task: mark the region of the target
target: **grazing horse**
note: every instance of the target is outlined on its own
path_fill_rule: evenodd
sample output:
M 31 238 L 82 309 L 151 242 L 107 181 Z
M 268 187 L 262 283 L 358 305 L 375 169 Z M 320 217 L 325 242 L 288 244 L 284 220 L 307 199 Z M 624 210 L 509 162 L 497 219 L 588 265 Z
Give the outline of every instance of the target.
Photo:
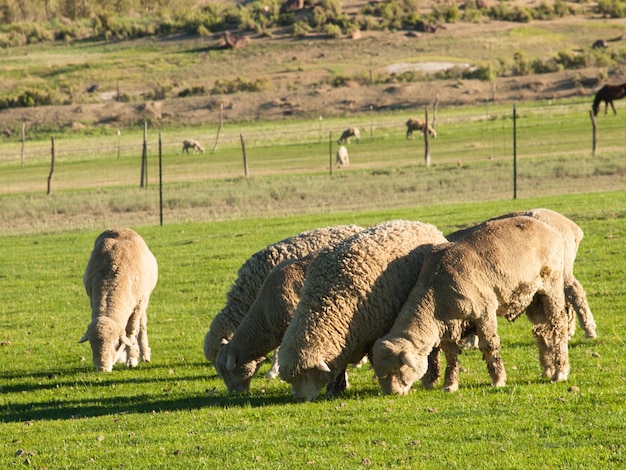
M 594 116 L 598 115 L 600 104 L 603 100 L 605 103 L 605 116 L 607 113 L 609 104 L 610 104 L 615 114 L 617 114 L 612 100 L 623 99 L 626 95 L 626 83 L 619 85 L 605 85 L 596 93 L 593 104 L 593 112 Z

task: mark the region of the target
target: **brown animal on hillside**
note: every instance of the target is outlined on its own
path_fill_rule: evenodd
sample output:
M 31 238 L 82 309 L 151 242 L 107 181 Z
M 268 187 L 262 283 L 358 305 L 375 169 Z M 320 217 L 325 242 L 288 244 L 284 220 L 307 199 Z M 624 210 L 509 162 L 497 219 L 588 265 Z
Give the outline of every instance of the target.
M 617 114 L 613 102 L 613 100 L 623 99 L 626 95 L 626 83 L 618 85 L 605 85 L 596 93 L 593 104 L 593 112 L 594 116 L 598 115 L 600 104 L 603 100 L 605 103 L 605 115 L 607 114 L 609 105 L 611 106 L 615 114 Z
M 406 123 L 407 130 L 406 134 L 406 138 L 409 139 L 413 137 L 413 131 L 419 131 L 423 133 L 424 129 L 426 126 L 426 122 L 420 119 L 410 118 Z M 428 133 L 434 138 L 438 137 L 436 131 L 428 124 Z

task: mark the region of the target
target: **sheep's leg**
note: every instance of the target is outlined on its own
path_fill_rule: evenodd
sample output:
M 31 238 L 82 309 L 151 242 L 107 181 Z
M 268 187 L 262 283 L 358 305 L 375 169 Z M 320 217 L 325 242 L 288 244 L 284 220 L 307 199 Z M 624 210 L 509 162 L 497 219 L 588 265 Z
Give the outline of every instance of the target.
M 553 355 L 554 372 L 551 379 L 554 383 L 567 380 L 569 372 L 568 347 L 568 327 L 565 308 L 563 289 L 558 289 L 551 294 L 542 296 L 542 301 L 548 322 L 547 322 L 549 329 L 547 333 L 549 337 L 548 341 Z
M 265 377 L 268 379 L 273 379 L 279 376 L 279 371 L 278 354 L 279 348 L 276 348 L 273 354 L 272 365 L 269 371 L 266 373 Z
M 421 379 L 422 386 L 427 389 L 433 389 L 435 384 L 439 378 L 440 374 L 440 349 L 442 349 L 438 346 L 433 348 L 428 357 L 428 368 L 425 374 Z
M 145 362 L 150 362 L 151 358 L 151 350 L 149 346 L 147 328 L 147 315 L 146 313 L 147 305 L 145 305 L 140 316 L 140 322 L 139 329 L 137 337 L 139 345 L 140 355 L 140 359 Z
M 457 343 L 452 341 L 446 341 L 442 343 L 442 348 L 446 357 L 446 361 L 447 363 L 445 373 L 444 386 L 443 390 L 447 392 L 456 392 L 459 388 L 459 375 L 460 363 L 458 359 L 458 356 L 461 350 Z
M 543 303 L 539 296 L 535 296 L 533 300 L 526 310 L 526 315 L 533 324 L 532 334 L 535 338 L 539 353 L 539 358 L 540 364 L 543 370 L 542 377 L 551 377 L 554 373 L 554 360 L 553 349 L 550 343 L 551 339 L 550 330 L 545 313 Z
M 597 338 L 596 328 L 596 324 L 592 313 L 589 307 L 584 289 L 577 279 L 573 278 L 565 287 L 566 301 L 572 305 L 581 328 L 585 331 L 585 337 L 590 338 Z
M 500 339 L 497 333 L 497 323 L 495 311 L 490 314 L 485 315 L 476 321 L 476 331 L 479 341 L 479 348 L 481 351 L 491 378 L 493 386 L 500 387 L 506 385 L 506 374 L 503 362 L 499 354 L 500 348 Z

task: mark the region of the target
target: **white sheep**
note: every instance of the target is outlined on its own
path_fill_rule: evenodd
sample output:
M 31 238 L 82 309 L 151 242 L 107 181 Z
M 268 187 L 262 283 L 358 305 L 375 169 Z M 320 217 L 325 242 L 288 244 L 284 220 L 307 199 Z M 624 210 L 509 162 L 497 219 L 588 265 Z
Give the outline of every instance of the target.
M 355 225 L 320 228 L 298 234 L 268 246 L 252 255 L 239 269 L 237 278 L 227 295 L 226 304 L 222 310 L 214 317 L 204 339 L 204 354 L 207 360 L 214 363 L 220 348 L 229 341 L 254 302 L 266 278 L 272 269 L 283 261 L 290 259 L 298 259 L 329 245 L 361 231 L 363 228 Z
M 427 370 L 427 357 L 436 346 L 455 348 L 469 324 L 475 326 L 479 344 L 494 386 L 503 386 L 506 382 L 506 375 L 500 354 L 500 341 L 497 331 L 497 316 L 502 316 L 513 322 L 532 302 L 535 297 L 539 298 L 549 333 L 544 336 L 548 350 L 540 353 L 551 354 L 555 370 L 552 381 L 566 380 L 569 371 L 563 276 L 564 244 L 559 232 L 543 222 L 526 216 L 519 216 L 485 222 L 482 229 L 473 231 L 458 241 L 445 243 L 432 249 L 426 256 L 418 280 L 389 333 L 375 341 L 371 358 L 374 369 L 384 393 L 406 394 L 415 380 L 419 379 Z M 444 390 L 453 391 L 458 389 L 458 377 L 449 376 L 447 369 Z
M 347 148 L 342 145 L 338 147 L 336 154 L 336 166 L 339 167 L 348 167 L 349 165 L 349 157 Z
M 559 232 L 564 244 L 564 281 L 566 301 L 573 309 L 577 319 L 587 338 L 597 338 L 595 320 L 588 304 L 585 291 L 581 284 L 574 276 L 573 269 L 575 260 L 579 246 L 584 234 L 581 228 L 570 219 L 555 211 L 543 208 L 512 212 L 489 220 L 520 216 L 529 216 L 545 222 Z M 445 237 L 450 241 L 456 241 L 462 238 L 472 231 L 481 228 L 483 223 L 475 226 L 453 232 Z M 574 319 L 569 326 L 569 337 L 574 335 L 576 323 Z
M 354 137 L 358 143 L 360 140 L 360 132 L 358 128 L 354 127 L 351 127 L 345 130 L 344 130 L 337 142 L 340 145 L 347 143 L 348 145 L 350 142 L 350 137 Z
M 112 229 L 104 232 L 97 237 L 83 277 L 85 290 L 90 299 L 91 309 L 91 321 L 79 343 L 89 341 L 92 349 L 93 363 L 96 369 L 102 371 L 111 371 L 114 364 L 118 362 L 125 362 L 128 367 L 135 367 L 140 360 L 150 362 L 151 352 L 148 341 L 146 312 L 151 294 L 157 283 L 158 275 L 158 266 L 155 258 L 140 235 L 130 229 Z
M 196 154 L 196 152 L 200 152 L 204 154 L 205 150 L 201 144 L 197 141 L 192 139 L 187 139 L 183 141 L 183 145 L 182 152 L 185 153 L 189 154 L 189 149 L 192 149 L 193 154 Z
M 413 131 L 419 131 L 423 133 L 426 126 L 426 122 L 420 119 L 410 118 L 406 123 L 407 130 L 406 135 L 407 139 L 413 138 Z M 428 132 L 433 138 L 437 138 L 437 134 L 434 128 L 432 128 L 429 123 L 428 128 Z
M 251 378 L 255 375 L 268 353 L 278 348 L 299 301 L 306 271 L 315 254 L 311 254 L 300 259 L 283 261 L 269 273 L 256 299 L 229 342 L 219 350 L 215 363 L 216 369 L 226 385 L 229 392 L 248 392 Z M 278 365 L 278 361 L 274 360 L 273 367 Z M 277 358 L 277 350 L 273 358 Z
M 413 221 L 396 220 L 377 225 L 359 233 L 333 248 L 321 250 L 308 268 L 300 302 L 284 335 L 279 352 L 280 378 L 291 384 L 294 398 L 299 402 L 314 399 L 325 385 L 332 384 L 326 391 L 327 395 L 334 395 L 346 387 L 340 380 L 348 364 L 358 363 L 369 351 L 375 340 L 387 332 L 417 279 L 418 271 L 427 245 L 446 241 L 440 231 L 431 225 Z

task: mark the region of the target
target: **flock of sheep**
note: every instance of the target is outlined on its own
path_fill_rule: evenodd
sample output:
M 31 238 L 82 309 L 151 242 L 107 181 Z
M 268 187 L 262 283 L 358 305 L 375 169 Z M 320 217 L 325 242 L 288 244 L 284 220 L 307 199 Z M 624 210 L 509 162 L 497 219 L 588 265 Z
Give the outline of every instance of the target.
M 350 139 L 353 138 L 358 142 L 360 141 L 360 130 L 355 127 L 351 127 L 343 131 L 337 142 L 339 146 L 336 152 L 336 164 L 337 168 L 345 167 L 349 167 L 349 156 L 347 148 L 344 144 L 350 144 Z M 423 133 L 426 128 L 429 135 L 434 138 L 438 137 L 436 131 L 428 124 L 424 121 L 419 119 L 410 118 L 405 124 L 407 128 L 406 137 L 408 139 L 413 138 L 413 133 L 416 131 Z M 193 155 L 197 152 L 205 153 L 205 151 L 201 144 L 196 140 L 192 139 L 187 139 L 183 141 L 182 153 L 188 153 L 191 148 Z
M 543 376 L 557 382 L 567 380 L 569 372 L 568 345 L 578 321 L 588 338 L 596 338 L 596 325 L 583 289 L 572 270 L 583 232 L 573 221 L 547 208 L 506 214 L 444 236 L 434 225 L 416 221 L 392 220 L 367 228 L 354 225 L 320 228 L 289 237 L 253 254 L 240 268 L 222 310 L 213 318 L 204 340 L 204 355 L 214 366 L 230 392 L 245 392 L 268 354 L 273 351 L 274 362 L 267 376 L 280 378 L 291 385 L 293 397 L 299 402 L 314 400 L 324 387 L 327 395 L 335 396 L 348 388 L 347 365 L 360 363 L 368 357 L 384 394 L 406 394 L 419 379 L 424 387 L 433 388 L 440 375 L 440 350 L 446 357 L 443 390 L 456 391 L 459 387 L 459 354 L 462 343 L 478 344 L 494 387 L 506 385 L 506 376 L 497 329 L 497 316 L 513 321 L 525 313 L 531 323 Z M 105 231 L 97 239 L 84 276 L 84 284 L 91 301 L 92 319 L 81 341 L 90 341 L 95 368 L 109 372 L 117 361 L 132 367 L 150 359 L 146 325 L 146 308 L 157 278 L 157 263 L 140 236 L 128 228 Z

